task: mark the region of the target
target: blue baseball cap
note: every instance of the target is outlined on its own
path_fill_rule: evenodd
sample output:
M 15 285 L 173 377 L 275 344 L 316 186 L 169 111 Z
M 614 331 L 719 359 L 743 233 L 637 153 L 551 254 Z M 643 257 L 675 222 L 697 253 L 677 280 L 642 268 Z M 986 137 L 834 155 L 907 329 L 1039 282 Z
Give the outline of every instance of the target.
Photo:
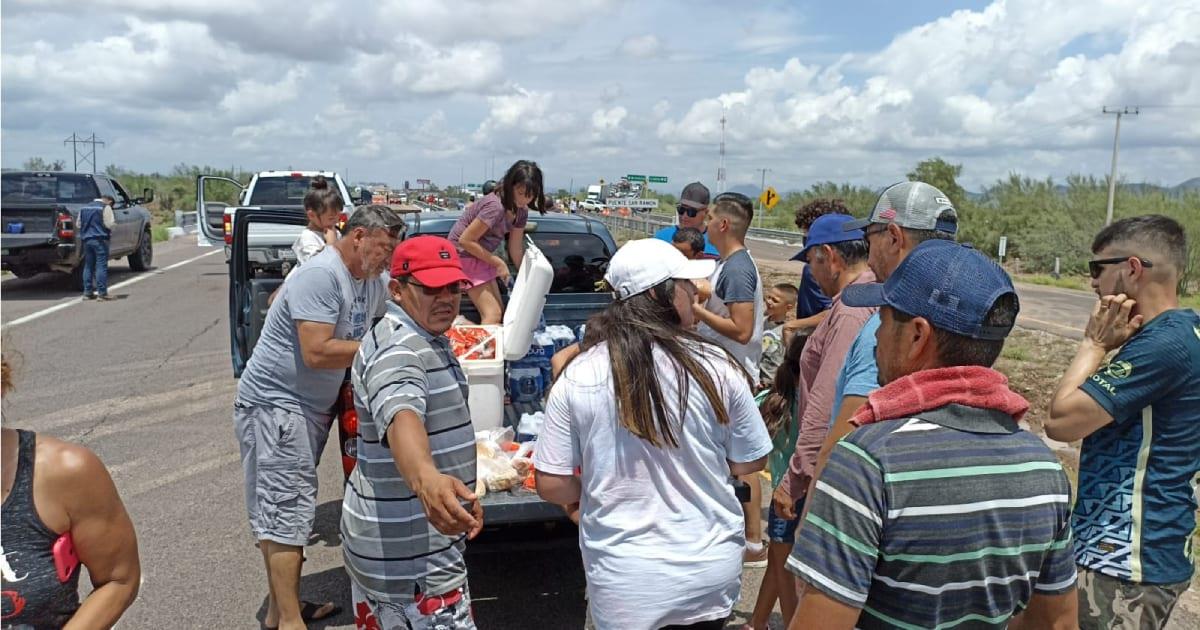
M 843 291 L 841 299 L 846 306 L 857 307 L 889 306 L 908 315 L 926 319 L 934 328 L 976 339 L 989 340 L 1004 340 L 1011 331 L 1011 327 L 985 326 L 986 315 L 1001 295 L 1016 294 L 1012 282 L 1004 270 L 981 253 L 967 245 L 939 239 L 926 241 L 917 246 L 900 264 L 886 282 L 849 285 Z
M 808 263 L 808 253 L 812 248 L 822 245 L 848 241 L 864 239 L 865 235 L 861 229 L 845 230 L 844 225 L 855 220 L 853 216 L 835 213 L 820 216 L 812 222 L 805 240 L 805 247 L 790 259 L 794 261 L 797 260 Z

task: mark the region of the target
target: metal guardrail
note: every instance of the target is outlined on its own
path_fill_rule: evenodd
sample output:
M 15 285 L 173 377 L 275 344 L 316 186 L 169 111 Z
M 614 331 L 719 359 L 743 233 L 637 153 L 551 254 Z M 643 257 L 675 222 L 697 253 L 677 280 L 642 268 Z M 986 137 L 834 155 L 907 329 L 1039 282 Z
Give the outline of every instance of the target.
M 198 219 L 198 213 L 195 211 L 187 212 L 175 210 L 175 227 L 179 228 L 186 234 L 193 234 L 197 232 L 199 228 Z
M 633 214 L 627 217 L 615 216 L 587 215 L 602 221 L 610 228 L 624 229 L 651 235 L 659 229 L 674 224 L 674 218 L 668 215 L 648 214 Z M 804 235 L 796 231 L 759 228 L 749 228 L 746 238 L 750 239 L 799 245 L 804 242 Z

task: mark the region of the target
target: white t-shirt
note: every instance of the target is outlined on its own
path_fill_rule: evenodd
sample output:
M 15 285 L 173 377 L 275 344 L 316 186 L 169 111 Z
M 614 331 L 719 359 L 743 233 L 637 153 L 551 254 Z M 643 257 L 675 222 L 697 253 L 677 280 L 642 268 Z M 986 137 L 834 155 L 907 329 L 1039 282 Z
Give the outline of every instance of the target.
M 297 264 L 303 264 L 325 248 L 327 244 L 324 235 L 306 227 L 301 234 L 293 243 L 292 249 L 297 258 Z
M 568 476 L 581 466 L 580 542 L 593 617 L 599 629 L 648 630 L 674 624 L 687 624 L 727 617 L 739 596 L 744 546 L 744 517 L 730 482 L 730 462 L 751 462 L 769 454 L 773 446 L 743 373 L 716 349 L 707 345 L 695 351 L 710 367 L 709 372 L 728 411 L 730 424 L 721 425 L 698 384 L 692 379 L 687 390 L 687 410 L 677 435 L 680 446 L 658 448 L 633 435 L 618 422 L 607 345 L 602 344 L 575 358 L 552 388 L 534 458 L 536 470 Z M 666 353 L 655 347 L 654 358 L 666 401 L 678 400 L 676 370 Z

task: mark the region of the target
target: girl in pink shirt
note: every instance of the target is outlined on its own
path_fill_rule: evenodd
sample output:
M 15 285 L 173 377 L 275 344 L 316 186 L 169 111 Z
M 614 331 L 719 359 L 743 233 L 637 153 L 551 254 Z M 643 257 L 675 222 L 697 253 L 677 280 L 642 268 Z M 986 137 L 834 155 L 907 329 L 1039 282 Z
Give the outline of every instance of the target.
M 496 189 L 466 209 L 451 230 L 447 238 L 455 244 L 461 259 L 463 270 L 468 277 L 467 294 L 479 312 L 482 324 L 501 324 L 503 309 L 497 280 L 507 283 L 510 276 L 509 263 L 495 253 L 501 242 L 507 242 L 509 258 L 515 265 L 519 265 L 524 255 L 524 234 L 530 207 L 544 213 L 545 206 L 542 171 L 534 161 L 519 160 L 510 167 Z

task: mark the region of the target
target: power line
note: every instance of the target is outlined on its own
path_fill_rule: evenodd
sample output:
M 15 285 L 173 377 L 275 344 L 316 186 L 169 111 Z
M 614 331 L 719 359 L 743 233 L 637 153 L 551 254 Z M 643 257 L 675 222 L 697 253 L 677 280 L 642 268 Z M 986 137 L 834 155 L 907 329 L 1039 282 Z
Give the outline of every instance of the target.
M 72 133 L 72 136 L 63 142 L 64 145 L 71 144 L 73 151 L 73 157 L 74 171 L 78 172 L 81 159 L 85 164 L 90 162 L 92 166 L 92 172 L 96 173 L 96 145 L 104 146 L 105 142 L 97 139 L 94 133 L 88 138 L 77 137 L 77 134 Z M 79 149 L 79 145 L 90 145 L 90 148 Z
M 1112 224 L 1113 214 L 1113 209 L 1117 176 L 1117 163 L 1119 147 L 1119 137 L 1121 118 L 1126 115 L 1138 115 L 1139 111 L 1138 107 L 1125 107 L 1121 109 L 1116 109 L 1110 110 L 1107 106 L 1102 108 L 1102 114 L 1114 114 L 1116 118 L 1111 172 L 1110 176 L 1106 215 L 1106 226 Z

